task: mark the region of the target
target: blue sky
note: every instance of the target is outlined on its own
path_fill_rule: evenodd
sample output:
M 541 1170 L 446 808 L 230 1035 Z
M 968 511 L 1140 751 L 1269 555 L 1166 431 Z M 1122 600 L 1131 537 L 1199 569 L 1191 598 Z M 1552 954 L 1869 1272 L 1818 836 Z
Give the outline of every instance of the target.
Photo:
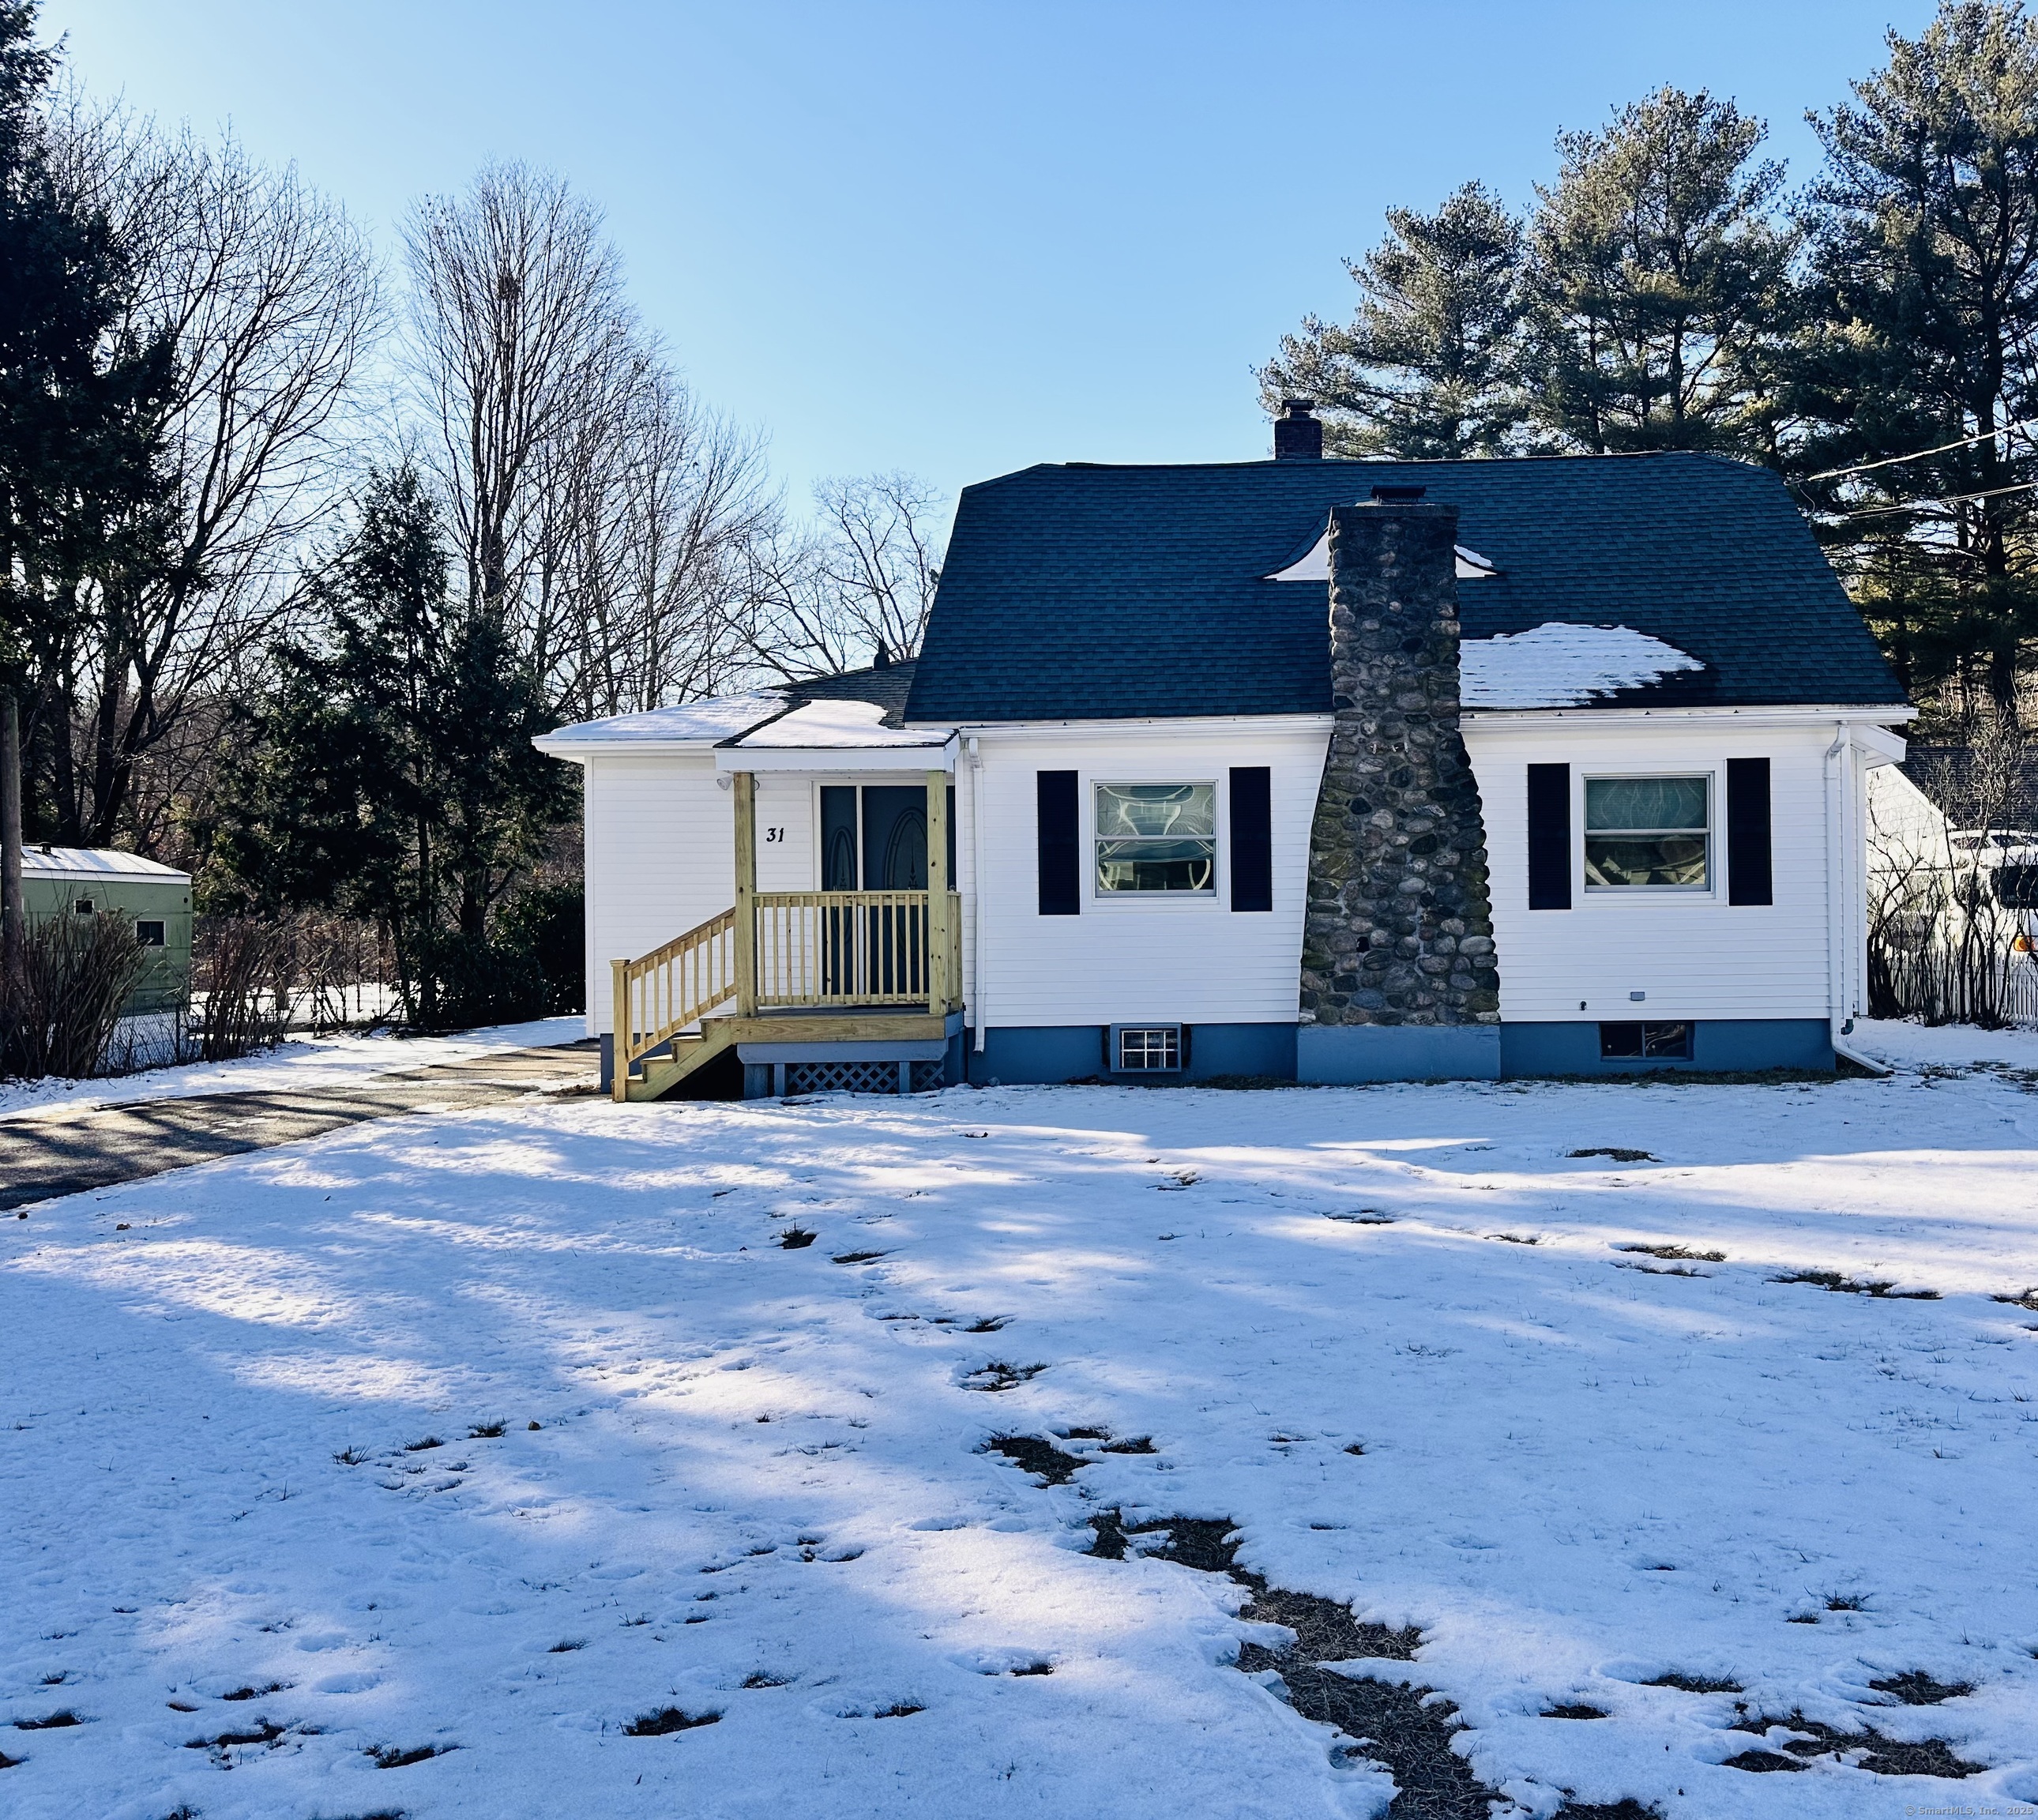
M 395 248 L 395 225 L 414 195 L 456 189 L 487 157 L 521 157 L 558 169 L 605 208 L 638 303 L 706 401 L 769 433 L 774 465 L 798 497 L 816 476 L 903 468 L 946 490 L 1034 461 L 1256 459 L 1269 440 L 1251 372 L 1303 313 L 1347 314 L 1353 292 L 1339 261 L 1373 242 L 1388 203 L 1430 206 L 1464 178 L 1481 176 L 1519 207 L 1553 171 L 1552 138 L 1665 82 L 1729 94 L 1771 122 L 1773 148 L 1801 179 L 1816 163 L 1803 110 L 1829 105 L 1879 62 L 1887 25 L 1914 33 L 1931 14 L 1929 0 L 1544 0 L 1536 4 L 1263 0 L 1256 4 L 727 0 L 718 5 L 388 0 L 46 0 L 45 28 L 68 33 L 73 66 L 90 85 L 160 116 L 233 127 L 259 156 L 297 163 Z

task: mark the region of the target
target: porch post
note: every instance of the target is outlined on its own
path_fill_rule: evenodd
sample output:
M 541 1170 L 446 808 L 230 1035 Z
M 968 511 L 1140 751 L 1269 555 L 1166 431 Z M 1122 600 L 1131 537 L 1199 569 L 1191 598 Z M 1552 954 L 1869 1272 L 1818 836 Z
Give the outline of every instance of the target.
M 926 772 L 926 809 L 928 898 L 926 932 L 927 948 L 926 985 L 930 1013 L 944 1016 L 947 1011 L 949 946 L 949 884 L 947 859 L 947 774 L 941 770 Z
M 635 1033 L 631 1011 L 628 976 L 629 961 L 619 958 L 612 960 L 612 1031 L 610 1060 L 612 1098 L 619 1102 L 627 1100 L 627 1078 L 629 1070 L 629 1058 Z
M 734 955 L 737 1014 L 743 1018 L 756 1014 L 756 927 L 754 898 L 756 876 L 753 773 L 738 772 L 733 775 L 733 804 L 734 819 L 735 902 Z

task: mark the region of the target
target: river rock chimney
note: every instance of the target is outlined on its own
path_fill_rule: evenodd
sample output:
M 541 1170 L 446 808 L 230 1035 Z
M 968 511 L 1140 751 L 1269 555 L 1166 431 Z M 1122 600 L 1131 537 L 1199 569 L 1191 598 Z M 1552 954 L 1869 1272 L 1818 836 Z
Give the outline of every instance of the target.
M 1498 987 L 1480 798 L 1460 731 L 1459 639 L 1456 574 L 1457 507 L 1422 500 L 1419 488 L 1379 487 L 1370 503 L 1332 509 L 1329 531 L 1329 633 L 1335 722 L 1313 827 L 1301 977 L 1298 1074 L 1316 1082 L 1498 1077 Z

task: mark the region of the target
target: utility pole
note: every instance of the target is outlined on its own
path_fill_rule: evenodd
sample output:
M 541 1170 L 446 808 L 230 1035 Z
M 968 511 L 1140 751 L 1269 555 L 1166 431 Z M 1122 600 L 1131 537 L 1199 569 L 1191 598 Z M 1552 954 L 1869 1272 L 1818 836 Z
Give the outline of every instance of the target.
M 25 931 L 22 876 L 22 812 L 20 736 L 15 695 L 11 689 L 0 689 L 0 1003 L 12 999 L 21 980 Z

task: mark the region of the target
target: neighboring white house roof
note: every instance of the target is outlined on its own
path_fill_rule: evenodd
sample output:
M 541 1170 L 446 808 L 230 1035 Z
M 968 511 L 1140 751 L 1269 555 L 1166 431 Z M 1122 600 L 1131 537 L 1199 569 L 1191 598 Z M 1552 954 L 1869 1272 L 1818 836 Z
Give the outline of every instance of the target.
M 144 878 L 161 882 L 191 882 L 189 874 L 156 861 L 117 850 L 79 848 L 31 845 L 23 850 L 24 874 L 59 875 L 67 877 Z
M 540 749 L 550 751 L 649 744 L 710 746 L 742 734 L 783 711 L 786 697 L 778 692 L 762 692 L 718 698 L 566 726 L 535 741 Z
M 1533 709 L 1581 706 L 1593 698 L 1654 683 L 1665 674 L 1705 669 L 1703 662 L 1668 643 L 1626 626 L 1588 626 L 1551 621 L 1520 633 L 1463 641 L 1460 652 L 1461 703 L 1467 709 Z

